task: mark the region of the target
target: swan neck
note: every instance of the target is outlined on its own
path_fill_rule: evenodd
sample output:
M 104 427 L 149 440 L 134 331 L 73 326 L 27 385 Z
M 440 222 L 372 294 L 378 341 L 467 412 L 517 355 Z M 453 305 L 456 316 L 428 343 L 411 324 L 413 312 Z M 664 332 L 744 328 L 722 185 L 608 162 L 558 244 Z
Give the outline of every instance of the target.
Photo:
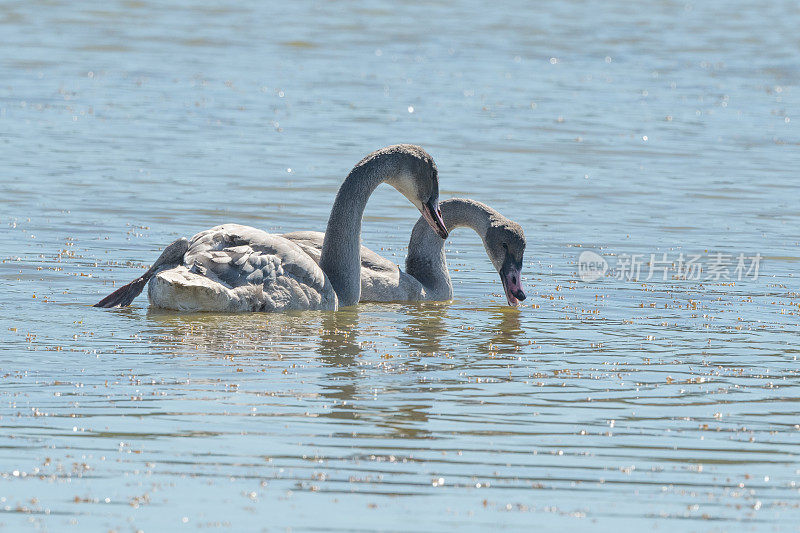
M 440 204 L 444 221 L 448 228 L 453 227 L 465 227 L 473 229 L 483 240 L 490 228 L 492 215 L 494 211 L 484 204 L 471 200 L 458 198 L 454 198 L 445 201 Z
M 446 242 L 438 236 L 421 217 L 413 229 L 406 261 L 406 272 L 418 280 L 426 288 L 426 299 L 439 300 L 452 299 L 453 291 L 452 283 L 447 265 L 444 246 Z M 483 240 L 490 226 L 491 214 L 485 205 L 469 200 L 455 198 L 441 202 L 440 207 L 445 225 L 450 231 L 460 227 L 472 228 Z
M 379 174 L 374 165 L 357 165 L 349 174 L 337 193 L 330 215 L 326 229 L 320 261 L 320 266 L 328 278 L 337 295 L 339 307 L 357 304 L 360 297 L 360 244 L 361 222 L 367 201 L 378 185 L 384 181 L 385 174 Z

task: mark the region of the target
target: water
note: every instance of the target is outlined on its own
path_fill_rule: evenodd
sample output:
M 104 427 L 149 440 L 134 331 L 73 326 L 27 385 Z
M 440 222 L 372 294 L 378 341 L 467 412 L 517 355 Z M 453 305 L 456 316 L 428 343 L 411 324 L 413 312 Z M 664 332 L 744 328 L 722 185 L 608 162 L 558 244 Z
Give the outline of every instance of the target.
M 265 4 L 133 0 L 90 3 L 8 1 L 0 5 L 0 147 L 0 336 L 0 477 L 0 526 L 12 530 L 161 530 L 165 529 L 363 531 L 577 529 L 792 530 L 800 517 L 797 332 L 800 303 L 798 223 L 798 6 L 792 2 L 513 2 L 489 7 L 477 2 L 359 2 Z M 517 312 L 505 307 L 499 282 L 474 233 L 454 231 L 448 247 L 457 298 L 448 304 L 362 305 L 339 312 L 274 315 L 179 315 L 149 310 L 143 297 L 131 309 L 108 311 L 88 307 L 120 283 L 132 280 L 172 240 L 227 221 L 278 231 L 323 229 L 335 190 L 351 166 L 372 149 L 399 142 L 423 144 L 439 164 L 442 196 L 467 196 L 486 202 L 523 225 L 529 240 L 524 269 L 529 298 Z M 707 267 L 713 254 L 762 256 L 759 278 L 703 280 L 624 276 L 624 258 L 700 254 Z M 401 263 L 417 212 L 395 191 L 382 186 L 367 207 L 363 243 Z M 598 282 L 582 282 L 576 274 L 579 253 L 598 252 L 613 269 Z

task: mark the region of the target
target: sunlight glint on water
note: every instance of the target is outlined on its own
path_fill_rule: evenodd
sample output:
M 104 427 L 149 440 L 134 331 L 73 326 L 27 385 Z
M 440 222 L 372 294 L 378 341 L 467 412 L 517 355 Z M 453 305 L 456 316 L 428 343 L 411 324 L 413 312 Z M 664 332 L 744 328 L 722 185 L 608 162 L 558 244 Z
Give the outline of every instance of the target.
M 655 2 L 633 8 L 628 2 L 511 2 L 489 8 L 479 2 L 250 5 L 140 0 L 86 4 L 11 1 L 0 4 L 0 28 L 6 53 L 0 57 L 0 228 L 0 387 L 0 528 L 162 530 L 166 527 L 247 530 L 465 530 L 555 528 L 738 530 L 791 528 L 799 514 L 798 317 L 798 119 L 797 6 L 791 2 Z M 323 230 L 336 189 L 351 166 L 372 149 L 399 142 L 421 143 L 438 162 L 443 197 L 468 196 L 487 203 L 524 226 L 528 240 L 524 272 L 528 298 L 519 312 L 505 307 L 502 289 L 477 237 L 465 229 L 454 232 L 447 247 L 457 298 L 451 303 L 364 305 L 334 313 L 179 315 L 148 309 L 144 295 L 128 310 L 101 311 L 88 306 L 140 273 L 168 242 L 223 222 L 248 224 L 270 231 Z M 758 280 L 578 280 L 576 261 L 585 249 L 616 261 L 630 254 L 762 254 Z M 417 211 L 393 190 L 382 186 L 367 206 L 363 243 L 401 264 Z

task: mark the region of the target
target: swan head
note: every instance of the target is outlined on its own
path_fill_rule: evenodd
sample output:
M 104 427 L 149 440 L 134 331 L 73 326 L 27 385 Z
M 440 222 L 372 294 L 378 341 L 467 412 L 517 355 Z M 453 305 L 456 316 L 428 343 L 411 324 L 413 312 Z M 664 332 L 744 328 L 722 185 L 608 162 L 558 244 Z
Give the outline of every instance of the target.
M 443 220 L 439 204 L 439 191 L 438 170 L 431 156 L 420 147 L 412 145 L 398 145 L 387 148 L 403 155 L 394 171 L 385 181 L 403 194 L 411 203 L 415 205 L 429 225 L 442 239 L 446 239 L 448 235 L 448 230 Z
M 525 300 L 526 296 L 521 283 L 521 271 L 526 243 L 524 233 L 520 225 L 504 217 L 492 217 L 491 221 L 483 240 L 486 251 L 493 265 L 499 274 L 509 306 L 517 306 L 519 302 Z

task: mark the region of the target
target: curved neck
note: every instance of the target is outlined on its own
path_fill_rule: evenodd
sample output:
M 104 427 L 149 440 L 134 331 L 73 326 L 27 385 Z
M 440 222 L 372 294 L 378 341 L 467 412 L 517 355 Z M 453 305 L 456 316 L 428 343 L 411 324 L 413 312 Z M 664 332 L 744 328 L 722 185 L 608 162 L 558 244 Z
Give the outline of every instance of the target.
M 348 175 L 338 192 L 331 211 L 326 230 L 319 265 L 328 277 L 337 296 L 339 306 L 347 306 L 356 304 L 360 297 L 360 238 L 362 217 L 369 197 L 379 185 L 396 172 L 392 165 L 383 158 L 368 158 L 357 165 Z
M 444 248 L 445 240 L 441 239 L 430 227 L 422 217 L 413 228 L 406 263 L 406 273 L 414 277 L 425 287 L 427 299 L 452 299 L 453 292 L 452 283 L 449 275 Z M 490 226 L 493 210 L 484 204 L 471 200 L 456 198 L 441 202 L 440 207 L 445 225 L 451 231 L 459 226 L 472 228 L 483 240 Z

